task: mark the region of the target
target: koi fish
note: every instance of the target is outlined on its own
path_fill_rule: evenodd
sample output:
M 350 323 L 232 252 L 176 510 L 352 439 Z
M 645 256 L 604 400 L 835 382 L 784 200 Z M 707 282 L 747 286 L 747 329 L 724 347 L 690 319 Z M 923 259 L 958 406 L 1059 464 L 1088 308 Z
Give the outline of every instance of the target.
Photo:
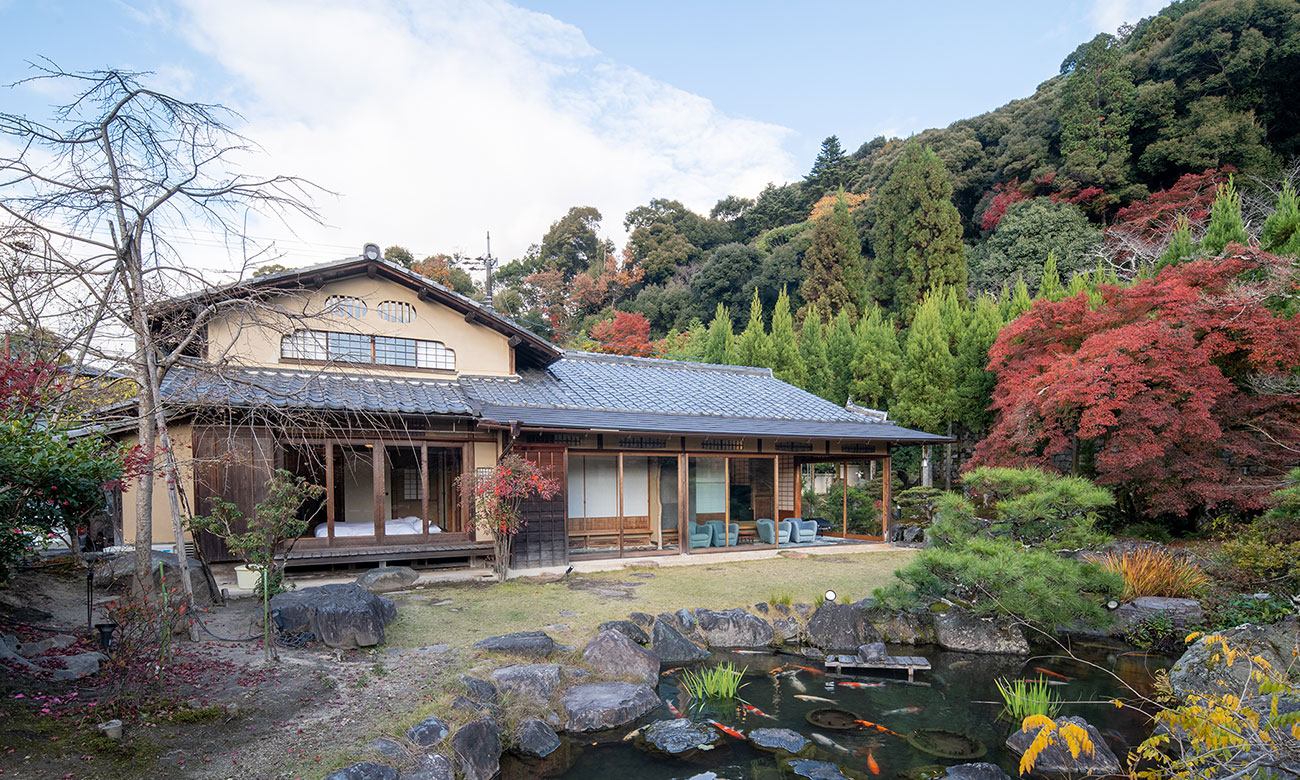
M 834 700 L 823 697 L 801 694 L 796 694 L 794 698 L 810 702 L 815 702 L 833 704 L 837 704 Z
M 684 667 L 676 667 L 661 672 L 661 676 L 667 676 L 675 673 L 681 671 Z
M 1073 678 L 1060 673 L 1039 667 L 1033 667 L 1032 670 L 1039 673 L 1054 677 L 1067 682 L 1072 680 Z
M 874 775 L 880 775 L 880 769 L 879 765 L 875 759 L 873 754 L 869 749 L 867 759 L 867 765 L 870 772 Z
M 874 729 L 883 733 L 887 733 L 895 736 L 902 737 L 903 735 L 893 731 L 882 725 L 864 720 L 856 719 L 855 722 L 865 727 Z
M 874 688 L 880 688 L 884 687 L 884 683 L 842 682 L 837 682 L 839 686 L 859 689 Z
M 772 653 L 765 651 L 743 649 L 734 649 L 729 651 L 725 651 L 735 654 L 750 655 L 769 655 Z
M 682 712 L 678 709 L 671 700 L 667 700 L 665 703 L 671 713 L 677 718 L 682 718 L 683 716 Z
M 823 746 L 834 749 L 847 754 L 851 753 L 852 751 L 829 738 L 821 734 L 815 732 L 810 735 L 814 741 Z
M 814 674 L 820 675 L 825 674 L 824 670 L 820 670 L 813 668 L 804 666 L 796 665 L 790 665 L 788 668 L 804 671 Z
M 627 742 L 630 741 L 639 735 L 643 731 L 645 727 L 641 726 L 625 735 L 622 739 L 623 742 Z
M 767 674 L 774 676 L 780 675 L 786 668 L 786 666 L 782 665 L 768 671 Z
M 759 717 L 764 717 L 773 720 L 777 720 L 777 718 L 748 703 L 744 703 L 743 706 L 744 710 Z
M 905 714 L 916 714 L 922 712 L 923 708 L 919 706 L 910 706 L 906 707 L 902 707 L 887 711 L 881 714 L 882 717 Z
M 792 686 L 799 692 L 806 692 L 807 689 L 804 683 L 795 675 L 791 675 L 789 678 Z
M 709 719 L 705 721 L 723 733 L 734 738 L 742 740 L 746 739 L 746 736 L 741 732 L 718 722 L 715 720 Z
M 1019 682 L 1037 684 L 1046 684 L 1050 686 L 1065 686 L 1069 684 L 1063 681 L 1047 679 L 1040 677 L 1041 678 L 1025 679 L 1019 680 Z

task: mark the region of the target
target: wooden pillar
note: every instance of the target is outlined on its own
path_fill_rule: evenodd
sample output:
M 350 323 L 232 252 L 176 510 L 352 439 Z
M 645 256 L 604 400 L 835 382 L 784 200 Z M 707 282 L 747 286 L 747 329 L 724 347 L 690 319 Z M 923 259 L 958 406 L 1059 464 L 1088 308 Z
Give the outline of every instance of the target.
M 729 527 L 731 522 L 730 507 L 730 458 L 723 456 L 724 468 L 724 527 L 723 531 L 724 541 L 724 548 L 729 547 Z
M 847 539 L 847 504 L 848 482 L 848 463 L 844 461 L 841 465 L 842 473 L 842 497 L 843 501 L 842 514 L 842 534 Z
M 921 472 L 922 486 L 927 488 L 932 487 L 931 458 L 931 445 L 923 445 L 922 449 Z
M 618 536 L 619 557 L 622 557 L 624 552 L 624 502 L 623 498 L 624 478 L 624 455 L 621 451 L 617 456 L 617 476 L 616 480 L 617 488 Z
M 891 457 L 887 448 L 883 463 L 882 490 L 882 536 L 886 542 L 890 542 L 890 526 L 892 518 L 892 480 Z
M 423 533 L 427 538 L 430 523 L 429 516 L 429 501 L 431 489 L 429 474 L 429 455 L 427 443 L 421 443 L 420 475 L 420 492 L 423 527 Z
M 689 551 L 690 536 L 688 527 L 689 523 L 689 492 L 688 469 L 688 456 L 684 454 L 678 454 L 678 520 L 679 542 L 679 554 L 686 555 Z
M 336 507 L 334 458 L 335 450 L 333 441 L 327 441 L 325 445 L 325 463 L 327 534 L 327 546 L 332 546 L 334 540 Z
M 375 440 L 372 444 L 372 467 L 374 503 L 373 512 L 376 538 L 381 545 L 384 540 L 386 521 L 384 509 L 386 460 L 383 443 Z
M 461 524 L 467 533 L 469 538 L 472 542 L 477 539 L 477 528 L 474 520 L 473 509 L 469 491 L 462 491 L 458 499 L 458 505 L 461 518 Z M 462 475 L 468 480 L 475 470 L 474 455 L 474 442 L 470 441 L 461 445 L 462 457 Z

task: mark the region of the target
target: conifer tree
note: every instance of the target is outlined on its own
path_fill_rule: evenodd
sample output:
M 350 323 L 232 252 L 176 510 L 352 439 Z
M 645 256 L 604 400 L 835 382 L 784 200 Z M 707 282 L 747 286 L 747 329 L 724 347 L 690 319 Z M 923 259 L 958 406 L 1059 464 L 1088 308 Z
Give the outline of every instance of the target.
M 795 333 L 789 298 L 786 288 L 782 287 L 773 311 L 769 344 L 769 364 L 777 378 L 797 386 L 802 386 L 805 381 L 805 368 Z
M 940 312 L 951 349 L 955 349 L 956 345 L 967 325 L 969 318 L 969 313 L 965 305 L 965 293 L 959 293 L 958 288 L 950 286 L 941 291 L 939 295 Z
M 1091 292 L 1088 278 L 1085 274 L 1075 273 L 1066 289 L 1065 298 L 1072 298 L 1081 293 Z
M 964 331 L 956 351 L 957 397 L 957 409 L 956 418 L 968 431 L 978 434 L 992 423 L 994 415 L 990 409 L 992 392 L 996 383 L 996 375 L 987 369 L 989 360 L 988 353 L 1004 322 L 997 302 L 984 295 L 976 302 L 969 326 Z M 1083 277 L 1076 275 L 1072 281 L 1072 287 Z
M 827 399 L 841 406 L 847 401 L 850 394 L 853 375 L 853 361 L 856 351 L 856 342 L 853 330 L 853 322 L 848 312 L 841 310 L 834 319 L 827 338 L 827 349 L 828 361 L 831 377 Z
M 880 308 L 873 303 L 869 305 L 868 315 L 860 320 L 855 329 L 856 348 L 853 363 L 853 379 L 850 387 L 852 396 L 856 403 L 876 409 L 887 409 L 893 378 L 901 364 L 902 357 L 897 335 L 892 320 L 886 318 Z
M 843 152 L 839 139 L 835 134 L 823 140 L 821 147 L 810 172 L 805 178 L 804 185 L 808 192 L 811 201 L 816 201 L 825 194 L 848 185 L 848 175 L 849 161 Z
M 735 337 L 733 332 L 731 316 L 726 306 L 719 302 L 713 319 L 708 328 L 702 353 L 702 362 L 718 364 L 738 364 L 735 346 Z
M 868 295 L 889 312 L 899 314 L 903 324 L 909 323 L 914 310 L 929 291 L 950 285 L 964 290 L 967 282 L 967 267 L 959 213 L 952 200 L 953 186 L 944 164 L 932 150 L 911 141 L 905 148 L 901 157 L 878 192 L 872 242 L 875 254 L 868 281 Z
M 890 410 L 895 419 L 904 426 L 934 433 L 945 432 L 956 411 L 956 363 L 948 345 L 937 300 L 932 296 L 922 302 L 908 332 L 900 370 L 894 375 Z
M 1184 259 L 1194 256 L 1196 252 L 1195 243 L 1192 238 L 1190 225 L 1185 215 L 1179 215 L 1169 244 L 1157 260 L 1156 267 L 1161 268 L 1177 264 Z
M 818 306 L 833 315 L 844 309 L 855 317 L 860 313 L 865 281 L 865 268 L 861 252 L 861 242 L 849 210 L 847 200 L 841 192 L 829 214 L 818 219 L 814 224 L 811 243 L 803 258 L 804 279 L 799 291 L 807 306 Z
M 1036 298 L 1052 301 L 1063 300 L 1065 291 L 1061 283 L 1057 262 L 1054 252 L 1049 251 L 1044 265 Z
M 1275 210 L 1265 221 L 1261 242 L 1264 249 L 1275 254 L 1300 257 L 1300 199 L 1291 183 L 1287 181 L 1280 192 Z
M 746 327 L 737 339 L 735 347 L 738 364 L 747 366 L 766 367 L 770 365 L 770 345 L 763 321 L 763 307 L 756 288 L 750 305 L 750 316 Z
M 1212 205 L 1207 231 L 1199 247 L 1201 253 L 1211 256 L 1218 256 L 1231 242 L 1245 245 L 1250 241 L 1244 226 L 1240 197 L 1231 178 L 1226 184 L 1219 187 Z
M 799 344 L 801 357 L 805 371 L 805 379 L 802 387 L 809 392 L 830 400 L 830 390 L 833 383 L 829 366 L 822 317 L 818 307 L 810 307 L 799 332 Z
M 1007 306 L 1004 318 L 1009 322 L 1015 319 L 1032 307 L 1033 300 L 1029 294 L 1027 285 L 1023 279 L 1019 279 L 1015 286 L 1014 292 Z

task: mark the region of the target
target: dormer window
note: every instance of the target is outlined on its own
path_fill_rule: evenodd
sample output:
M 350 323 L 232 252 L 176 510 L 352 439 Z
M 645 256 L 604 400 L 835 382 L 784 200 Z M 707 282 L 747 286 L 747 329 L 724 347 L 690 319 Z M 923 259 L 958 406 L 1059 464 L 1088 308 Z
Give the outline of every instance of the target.
M 457 369 L 455 351 L 438 341 L 353 333 L 301 329 L 281 338 L 281 360 L 296 362 L 329 362 L 450 371 Z
M 409 323 L 415 320 L 415 307 L 410 303 L 398 301 L 382 301 L 376 308 L 377 313 L 384 320 L 397 323 Z
M 327 297 L 325 304 L 325 313 L 354 318 L 363 318 L 367 313 L 367 307 L 365 301 L 357 297 L 336 295 Z

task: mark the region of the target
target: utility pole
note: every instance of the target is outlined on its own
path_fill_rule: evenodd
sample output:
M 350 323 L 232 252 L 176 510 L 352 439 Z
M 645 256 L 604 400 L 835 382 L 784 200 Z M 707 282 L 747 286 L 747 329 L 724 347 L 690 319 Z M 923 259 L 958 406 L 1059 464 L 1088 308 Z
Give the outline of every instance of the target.
M 485 297 L 484 304 L 488 309 L 493 307 L 493 273 L 498 261 L 492 256 L 490 246 L 490 230 L 486 234 L 486 255 L 464 261 L 466 266 L 471 270 L 483 270 L 485 274 Z

